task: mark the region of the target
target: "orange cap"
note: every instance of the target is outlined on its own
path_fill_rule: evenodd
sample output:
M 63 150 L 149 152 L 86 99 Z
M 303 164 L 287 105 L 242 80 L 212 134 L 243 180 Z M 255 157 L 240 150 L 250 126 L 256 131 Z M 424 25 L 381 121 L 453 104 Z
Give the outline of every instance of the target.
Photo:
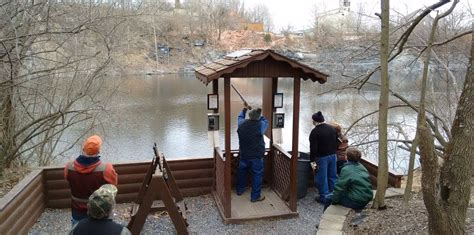
M 86 140 L 83 145 L 83 151 L 85 155 L 89 156 L 93 156 L 98 155 L 99 152 L 102 144 L 102 141 L 100 137 L 96 135 L 93 135 Z

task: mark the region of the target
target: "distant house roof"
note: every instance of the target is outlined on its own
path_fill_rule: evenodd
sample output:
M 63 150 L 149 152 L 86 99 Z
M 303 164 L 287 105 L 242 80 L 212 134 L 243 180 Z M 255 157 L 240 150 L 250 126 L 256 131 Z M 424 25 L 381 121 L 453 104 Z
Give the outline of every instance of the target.
M 212 81 L 222 77 L 288 77 L 301 78 L 305 80 L 311 79 L 313 82 L 317 81 L 322 84 L 326 82 L 329 75 L 321 72 L 306 65 L 279 54 L 272 50 L 254 49 L 247 49 L 234 52 L 227 55 L 223 58 L 207 64 L 195 68 L 195 76 L 206 85 Z

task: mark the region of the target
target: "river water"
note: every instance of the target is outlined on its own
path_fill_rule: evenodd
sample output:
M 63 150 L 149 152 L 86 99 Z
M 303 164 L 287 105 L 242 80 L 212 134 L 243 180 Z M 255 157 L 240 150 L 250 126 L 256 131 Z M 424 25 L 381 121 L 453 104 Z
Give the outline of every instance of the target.
M 174 74 L 158 76 L 131 76 L 119 78 L 111 78 L 111 82 L 119 83 L 119 88 L 108 111 L 99 119 L 99 123 L 89 134 L 98 134 L 103 137 L 104 143 L 101 153 L 103 159 L 114 162 L 120 162 L 144 160 L 149 160 L 153 157 L 152 146 L 155 141 L 167 158 L 200 157 L 207 157 L 212 156 L 212 148 L 208 140 L 207 125 L 207 94 L 211 93 L 212 85 L 206 86 L 191 74 L 183 75 Z M 356 119 L 371 111 L 377 110 L 379 92 L 368 92 L 353 93 L 346 91 L 320 94 L 336 85 L 329 80 L 325 85 L 309 81 L 302 81 L 299 136 L 299 145 L 301 150 L 308 150 L 308 135 L 313 127 L 311 119 L 311 114 L 321 109 L 327 121 L 336 121 L 346 128 Z M 284 93 L 284 107 L 277 111 L 285 113 L 285 128 L 281 131 L 283 141 L 282 145 L 287 149 L 291 149 L 293 82 L 291 78 L 280 78 L 278 92 Z M 231 81 L 241 92 L 253 107 L 261 106 L 262 78 L 235 78 Z M 350 143 L 355 143 L 373 140 L 376 136 L 373 125 L 376 121 L 377 115 L 360 124 L 357 129 L 352 129 L 349 136 Z M 415 114 L 407 109 L 392 109 L 390 113 L 390 122 L 398 123 L 404 127 L 410 137 L 414 136 L 414 130 L 409 129 L 415 125 Z M 238 149 L 238 142 L 236 132 L 236 122 L 237 116 L 242 107 L 242 103 L 236 93 L 231 90 L 232 136 L 232 149 Z M 407 153 L 394 145 L 390 155 L 397 160 L 391 163 L 392 168 L 402 172 L 406 167 Z M 219 85 L 221 118 L 220 127 L 221 146 L 223 146 L 224 127 L 223 118 L 223 80 Z M 72 159 L 82 150 L 79 144 L 58 161 L 63 162 Z M 365 157 L 377 161 L 376 145 L 365 149 Z M 402 138 L 399 133 L 393 132 L 392 137 Z

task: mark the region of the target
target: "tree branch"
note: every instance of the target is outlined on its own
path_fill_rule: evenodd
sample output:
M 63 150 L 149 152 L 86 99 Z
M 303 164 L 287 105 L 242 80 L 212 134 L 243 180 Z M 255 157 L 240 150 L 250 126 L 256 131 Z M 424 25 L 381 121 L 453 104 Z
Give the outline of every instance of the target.
M 428 7 L 419 15 L 415 18 L 410 26 L 402 35 L 397 41 L 391 51 L 390 54 L 397 48 L 398 48 L 397 52 L 389 58 L 388 62 L 390 62 L 394 59 L 401 54 L 408 39 L 411 34 L 416 26 L 421 22 L 424 17 L 434 10 L 448 3 L 450 0 L 440 0 L 440 1 Z M 347 85 L 351 86 L 356 85 L 357 89 L 361 89 L 365 85 L 372 75 L 380 69 L 380 65 L 371 71 L 366 74 L 360 81 L 353 81 Z

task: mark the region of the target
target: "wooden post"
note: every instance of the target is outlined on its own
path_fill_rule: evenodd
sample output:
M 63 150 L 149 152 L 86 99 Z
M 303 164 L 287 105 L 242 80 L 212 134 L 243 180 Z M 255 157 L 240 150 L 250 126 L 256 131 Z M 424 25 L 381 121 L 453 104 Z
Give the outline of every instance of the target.
M 186 223 L 181 214 L 182 213 L 185 214 L 184 208 L 181 208 L 181 212 L 177 208 L 175 203 L 166 183 L 162 177 L 159 177 L 159 180 L 156 181 L 156 185 L 157 187 L 155 189 L 163 202 L 167 209 L 167 211 L 174 225 L 178 235 L 186 235 L 188 234 L 187 227 Z
M 294 84 L 293 107 L 293 126 L 292 149 L 291 167 L 290 176 L 290 208 L 293 212 L 297 212 L 297 164 L 299 136 L 299 122 L 300 100 L 300 88 L 301 80 L 298 76 L 298 78 L 294 78 Z
M 262 114 L 267 118 L 269 123 L 269 127 L 266 132 L 266 136 L 272 140 L 273 143 L 272 129 L 273 123 L 273 113 L 276 112 L 276 108 L 273 108 L 274 104 L 273 96 L 277 91 L 278 81 L 278 77 L 273 77 L 275 78 L 265 78 L 263 79 L 263 83 L 262 110 Z
M 274 108 L 274 101 L 273 96 L 277 91 L 278 81 L 278 77 L 274 77 L 272 78 L 263 78 L 262 107 L 262 115 L 266 117 L 268 121 L 269 126 L 265 134 L 270 140 L 270 151 L 264 162 L 265 166 L 264 171 L 264 180 L 269 184 L 273 186 L 273 179 L 272 174 L 273 170 L 272 168 L 274 156 L 273 158 L 273 136 L 272 132 L 273 122 L 273 113 L 276 112 L 276 108 Z
M 218 86 L 218 79 L 214 80 L 212 82 L 212 92 L 213 94 L 217 94 L 218 95 L 218 99 L 219 99 Z M 219 111 L 219 109 L 215 110 L 213 110 L 214 113 L 218 113 Z
M 177 186 L 176 181 L 174 177 L 171 172 L 172 172 L 170 167 L 169 167 L 167 162 L 166 159 L 165 160 L 163 155 L 163 168 L 166 169 L 168 179 L 167 180 L 167 185 L 171 192 L 171 194 L 175 199 L 176 202 L 179 202 L 183 200 L 183 197 L 180 191 L 179 192 L 179 187 Z
M 224 213 L 225 217 L 230 218 L 231 216 L 231 165 L 232 161 L 231 148 L 231 106 L 230 88 L 231 78 L 226 76 L 224 79 L 224 98 L 225 120 L 225 165 L 224 174 L 225 188 L 224 192 L 225 202 L 223 202 L 224 209 Z
M 214 162 L 213 173 L 213 179 L 214 177 L 213 186 L 213 190 L 216 190 L 216 171 L 217 173 L 216 165 L 217 165 L 216 161 L 216 157 L 220 157 L 218 156 L 216 156 L 215 151 L 217 150 L 213 149 Z M 219 101 L 218 83 L 218 79 L 216 79 L 212 81 L 212 92 L 213 94 L 217 94 L 217 96 Z M 219 113 L 219 106 L 217 110 L 213 110 L 213 113 Z

